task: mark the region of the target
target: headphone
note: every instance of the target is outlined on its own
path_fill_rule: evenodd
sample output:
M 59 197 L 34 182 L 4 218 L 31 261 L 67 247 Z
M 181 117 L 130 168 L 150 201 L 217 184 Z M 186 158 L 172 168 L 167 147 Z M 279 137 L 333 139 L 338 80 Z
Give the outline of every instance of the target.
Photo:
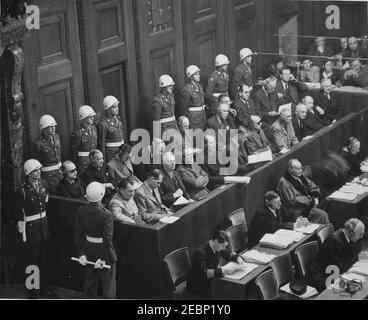
M 348 280 L 348 281 L 341 279 L 340 282 L 340 287 L 346 290 L 344 291 L 352 296 L 357 292 L 362 290 L 363 286 L 362 281 L 360 280 Z

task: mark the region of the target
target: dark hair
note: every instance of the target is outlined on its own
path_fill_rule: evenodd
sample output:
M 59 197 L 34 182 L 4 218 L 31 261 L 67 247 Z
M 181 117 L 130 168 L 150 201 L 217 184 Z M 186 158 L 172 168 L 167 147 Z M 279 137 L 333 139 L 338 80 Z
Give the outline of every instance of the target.
M 360 140 L 358 138 L 354 137 L 349 137 L 345 145 L 347 147 L 349 147 L 358 142 L 360 142 Z
M 118 189 L 126 189 L 128 185 L 128 184 L 133 185 L 134 185 L 134 181 L 130 178 L 123 178 L 118 184 Z
M 218 96 L 218 100 L 219 102 L 222 98 L 226 97 L 230 97 L 229 96 L 228 94 L 220 94 L 219 98 Z
M 269 191 L 265 193 L 264 198 L 266 202 L 271 201 L 277 198 L 281 198 L 280 197 L 277 192 L 273 191 Z
M 160 176 L 163 176 L 163 174 L 161 170 L 159 169 L 152 169 L 149 173 L 147 177 L 148 178 L 152 177 L 153 178 L 156 180 L 158 180 Z
M 285 66 L 281 69 L 281 73 L 285 70 L 287 70 L 291 72 L 291 71 L 290 67 Z
M 127 154 L 131 152 L 132 148 L 131 146 L 127 144 L 124 144 L 120 146 L 119 149 L 119 156 L 121 156 Z
M 251 87 L 243 83 L 239 85 L 238 88 L 238 92 L 243 92 L 245 86 L 246 86 L 251 89 Z
M 212 234 L 210 238 L 210 240 L 216 240 L 220 243 L 228 242 L 230 241 L 229 237 L 225 231 L 221 230 L 215 230 Z

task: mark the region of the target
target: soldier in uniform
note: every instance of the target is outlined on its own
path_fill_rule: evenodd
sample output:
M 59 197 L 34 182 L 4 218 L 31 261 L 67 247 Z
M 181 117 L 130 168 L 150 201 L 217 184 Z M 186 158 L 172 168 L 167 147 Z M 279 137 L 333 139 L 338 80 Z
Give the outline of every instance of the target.
M 78 129 L 72 134 L 71 141 L 71 160 L 75 163 L 77 167 L 78 175 L 81 176 L 89 164 L 89 155 L 90 151 L 97 148 L 97 130 L 93 122 L 96 114 L 90 106 L 85 105 L 80 107 L 79 112 L 79 117 L 80 125 Z
M 161 89 L 159 93 L 153 98 L 152 105 L 152 115 L 153 121 L 159 121 L 161 126 L 161 134 L 163 134 L 165 130 L 170 129 L 175 129 L 179 130 L 177 126 L 175 115 L 175 102 L 173 94 L 173 87 L 175 83 L 170 75 L 162 75 L 159 79 L 159 86 Z
M 237 95 L 237 90 L 240 84 L 244 84 L 249 87 L 253 87 L 253 73 L 251 68 L 251 64 L 254 53 L 248 48 L 243 48 L 240 52 L 240 59 L 241 61 L 235 69 L 234 72 L 230 87 L 230 98 L 235 99 Z
M 59 170 L 61 166 L 61 143 L 59 135 L 55 131 L 55 127 L 57 124 L 55 120 L 51 115 L 45 115 L 40 118 L 41 137 L 34 143 L 33 148 L 34 158 L 40 161 L 42 165 L 42 178 L 46 180 L 48 184 L 50 193 L 54 194 L 59 183 L 61 179 L 61 174 Z
M 228 58 L 224 55 L 220 54 L 215 59 L 215 63 L 216 69 L 210 76 L 208 80 L 208 84 L 206 89 L 205 96 L 210 106 L 209 113 L 209 117 L 213 116 L 217 114 L 218 100 L 221 95 L 228 95 L 229 87 L 229 76 L 227 72 L 230 62 Z
M 46 297 L 55 299 L 59 297 L 47 289 L 49 272 L 48 271 L 48 248 L 49 230 L 46 212 L 46 206 L 49 196 L 47 182 L 41 178 L 41 170 L 42 166 L 40 162 L 34 159 L 30 159 L 25 162 L 24 169 L 26 180 L 16 191 L 15 202 L 16 208 L 15 213 L 18 226 L 18 230 L 22 235 L 22 239 L 24 243 L 24 247 L 26 252 L 26 266 L 37 266 L 40 274 L 39 284 L 35 281 L 35 288 L 27 287 L 30 298 Z
M 119 147 L 124 143 L 124 138 L 123 127 L 122 122 L 118 114 L 119 110 L 118 108 L 119 102 L 114 96 L 108 96 L 104 98 L 103 102 L 105 113 L 104 111 L 104 116 L 100 121 L 97 126 L 98 132 L 98 149 L 101 150 L 107 163 L 114 158 L 119 151 Z
M 187 68 L 186 72 L 187 76 L 190 81 L 182 90 L 181 113 L 189 119 L 190 123 L 190 129 L 204 129 L 206 122 L 206 114 L 204 102 L 204 93 L 202 85 L 200 83 L 200 70 L 196 65 L 192 65 Z
M 79 257 L 79 261 L 81 265 L 85 266 L 84 292 L 87 298 L 92 299 L 97 298 L 99 283 L 101 284 L 102 294 L 102 298 L 107 299 L 116 299 L 116 266 L 117 256 L 112 242 L 113 236 L 113 217 L 112 213 L 101 205 L 101 201 L 105 194 L 105 187 L 97 182 L 93 182 L 86 189 L 88 204 L 79 208 L 77 212 L 74 231 L 74 239 Z M 87 261 L 95 262 L 95 266 L 87 265 Z M 104 268 L 107 264 L 111 268 Z

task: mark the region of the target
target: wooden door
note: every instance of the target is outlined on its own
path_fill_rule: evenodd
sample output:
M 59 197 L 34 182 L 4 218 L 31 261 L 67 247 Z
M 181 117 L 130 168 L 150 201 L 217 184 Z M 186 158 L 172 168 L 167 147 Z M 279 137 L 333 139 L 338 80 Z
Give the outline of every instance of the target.
M 209 74 L 214 70 L 214 62 L 216 55 L 221 53 L 229 56 L 228 47 L 225 38 L 225 34 L 226 30 L 225 25 L 226 16 L 225 5 L 227 1 L 219 0 L 183 0 L 185 11 L 185 18 L 184 27 L 187 46 L 185 50 L 187 58 L 187 65 L 195 64 L 200 67 L 201 71 L 202 83 L 206 85 Z
M 139 46 L 139 70 L 141 87 L 139 93 L 141 100 L 141 106 L 138 111 L 141 119 L 141 127 L 152 128 L 151 105 L 152 98 L 158 90 L 158 78 L 163 74 L 167 74 L 171 75 L 176 83 L 174 91 L 178 101 L 178 94 L 185 83 L 182 29 L 182 5 L 181 1 L 175 0 L 141 0 L 135 2 L 138 28 Z
M 82 21 L 81 36 L 82 55 L 84 58 L 86 97 L 86 101 L 92 105 L 97 112 L 103 112 L 103 107 L 102 102 L 104 97 L 108 95 L 116 96 L 120 102 L 120 113 L 124 125 L 125 135 L 137 126 L 138 115 L 136 106 L 138 105 L 137 82 L 133 20 L 132 0 L 81 0 L 80 21 Z
M 82 104 L 84 99 L 80 53 L 76 0 L 50 0 L 46 1 L 36 0 L 31 3 L 39 6 L 41 14 L 40 29 L 30 32 L 30 37 L 24 41 L 23 45 L 25 54 L 24 85 L 25 89 L 26 124 L 27 130 L 26 138 L 27 146 L 40 135 L 39 126 L 39 120 L 42 115 L 47 114 L 53 115 L 58 124 L 57 131 L 60 135 L 62 144 L 62 159 L 68 159 L 69 141 L 70 134 L 76 121 L 76 110 Z

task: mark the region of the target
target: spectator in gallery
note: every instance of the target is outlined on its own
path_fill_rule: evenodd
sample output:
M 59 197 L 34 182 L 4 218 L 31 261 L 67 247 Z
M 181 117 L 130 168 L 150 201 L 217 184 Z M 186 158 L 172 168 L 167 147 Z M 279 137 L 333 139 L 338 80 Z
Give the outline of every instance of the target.
M 302 67 L 299 73 L 300 81 L 304 82 L 317 83 L 319 82 L 320 78 L 320 68 L 317 66 L 312 64 L 312 62 L 310 58 L 304 58 L 302 61 Z
M 331 84 L 337 85 L 341 77 L 341 73 L 340 71 L 333 68 L 333 60 L 329 59 L 324 62 L 322 67 L 320 71 L 321 72 L 320 75 L 321 82 L 326 79 L 328 79 L 333 83 Z
M 330 47 L 326 45 L 326 38 L 324 37 L 317 37 L 314 42 L 314 43 L 309 49 L 307 53 L 307 54 L 312 60 L 315 66 L 322 67 L 323 63 L 325 59 L 333 56 L 333 51 Z

